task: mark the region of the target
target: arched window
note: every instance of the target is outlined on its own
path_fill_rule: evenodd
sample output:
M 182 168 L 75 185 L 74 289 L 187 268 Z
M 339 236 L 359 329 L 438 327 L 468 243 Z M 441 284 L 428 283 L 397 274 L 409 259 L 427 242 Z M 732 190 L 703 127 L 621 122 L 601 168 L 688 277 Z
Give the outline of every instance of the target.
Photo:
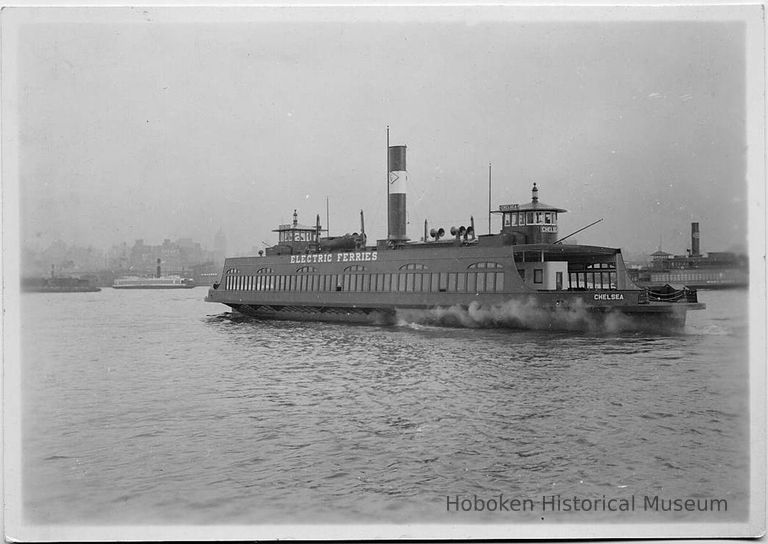
M 366 270 L 365 266 L 361 265 L 350 265 L 344 269 L 344 272 L 355 272 L 364 271 Z
M 423 264 L 415 263 L 411 263 L 409 264 L 403 265 L 398 269 L 403 270 L 424 270 L 428 268 L 428 267 Z
M 231 275 L 238 274 L 239 272 L 239 270 L 235 268 L 229 268 L 226 272 L 227 275 Z
M 266 268 L 261 268 L 257 270 L 257 274 L 269 274 L 273 273 L 273 269 L 268 267 L 264 267 Z
M 501 264 L 493 262 L 481 262 L 479 263 L 475 263 L 468 266 L 468 269 L 476 269 L 480 268 L 485 269 L 498 269 L 505 268 Z
M 312 266 L 304 266 L 297 269 L 297 273 L 312 273 L 317 272 L 317 268 Z

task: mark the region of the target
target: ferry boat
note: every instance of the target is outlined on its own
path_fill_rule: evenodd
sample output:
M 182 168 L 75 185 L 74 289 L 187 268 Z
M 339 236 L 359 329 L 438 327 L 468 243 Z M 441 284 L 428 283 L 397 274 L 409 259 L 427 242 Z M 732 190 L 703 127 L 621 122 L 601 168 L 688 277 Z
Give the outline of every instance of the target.
M 704 289 L 746 288 L 749 284 L 749 263 L 746 255 L 729 252 L 709 252 L 704 256 L 700 251 L 700 231 L 698 222 L 692 222 L 691 227 L 691 245 L 684 255 L 672 255 L 659 249 L 651 255 L 651 265 L 629 270 L 630 277 L 637 285 L 654 289 L 668 284 L 677 285 L 683 284 L 691 288 Z
M 95 285 L 92 280 L 85 278 L 55 276 L 53 264 L 51 267 L 51 273 L 49 278 L 23 278 L 21 284 L 22 292 L 62 293 L 83 292 L 98 292 L 102 290 Z
M 360 232 L 338 237 L 322 236 L 319 214 L 314 225 L 300 225 L 295 210 L 292 223 L 277 226 L 278 242 L 256 256 L 227 258 L 219 281 L 210 288 L 205 301 L 224 304 L 238 312 L 259 318 L 379 323 L 394 323 L 401 319 L 450 325 L 528 328 L 582 328 L 611 322 L 623 326 L 682 327 L 688 311 L 705 308 L 694 290 L 686 289 L 658 296 L 634 284 L 629 277 L 619 248 L 568 244 L 558 231 L 558 216 L 567 211 L 541 202 L 534 182 L 530 203 L 502 205 L 492 212 L 501 216 L 501 231 L 495 234 L 477 235 L 472 217 L 467 225 L 427 230 L 426 221 L 422 241 L 410 241 L 406 235 L 406 146 L 388 146 L 388 236 L 374 245 L 367 244 L 362 211 Z
M 157 268 L 156 275 L 147 277 L 135 276 L 126 276 L 115 279 L 112 286 L 115 289 L 179 289 L 192 288 L 197 286 L 192 278 L 188 278 L 177 275 L 161 275 L 160 259 L 157 259 Z

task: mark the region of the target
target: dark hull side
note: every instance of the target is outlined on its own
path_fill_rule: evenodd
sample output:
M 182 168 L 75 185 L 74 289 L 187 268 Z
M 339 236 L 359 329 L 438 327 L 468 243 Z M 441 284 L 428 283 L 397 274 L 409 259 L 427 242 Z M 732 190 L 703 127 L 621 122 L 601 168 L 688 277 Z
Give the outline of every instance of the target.
M 60 288 L 50 287 L 23 287 L 21 291 L 31 293 L 71 293 L 94 292 L 98 292 L 102 290 L 97 287 L 64 287 Z
M 588 307 L 581 305 L 573 307 L 551 307 L 539 306 L 532 300 L 512 299 L 500 303 L 485 305 L 473 302 L 468 305 L 407 307 L 342 307 L 263 304 L 227 304 L 235 311 L 255 318 L 273 320 L 308 321 L 381 325 L 393 325 L 409 323 L 453 327 L 552 330 L 588 330 L 599 331 L 644 330 L 664 331 L 681 329 L 685 326 L 687 310 L 704 308 L 704 304 L 659 304 L 629 305 L 622 307 Z

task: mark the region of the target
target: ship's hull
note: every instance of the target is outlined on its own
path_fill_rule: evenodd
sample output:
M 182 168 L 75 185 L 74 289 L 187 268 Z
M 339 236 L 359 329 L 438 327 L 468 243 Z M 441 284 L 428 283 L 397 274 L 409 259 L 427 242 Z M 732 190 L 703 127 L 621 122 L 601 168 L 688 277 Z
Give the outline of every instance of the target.
M 457 298 L 452 302 L 446 297 L 441 305 L 428 302 L 367 300 L 330 301 L 318 299 L 314 301 L 254 300 L 246 296 L 224 302 L 209 294 L 208 302 L 222 302 L 237 312 L 260 319 L 389 325 L 405 323 L 463 327 L 562 330 L 677 330 L 685 326 L 687 311 L 705 308 L 705 304 L 680 302 L 672 303 L 656 302 L 640 303 L 641 293 L 637 291 L 626 291 L 619 293 L 591 292 L 567 293 L 503 294 Z M 625 298 L 589 304 L 589 300 L 612 295 Z
M 187 289 L 194 288 L 196 285 L 119 285 L 113 285 L 112 288 L 122 290 L 127 289 Z
M 636 305 L 628 305 L 620 307 L 590 307 L 580 304 L 573 308 L 537 306 L 535 302 L 511 298 L 498 304 L 483 305 L 475 302 L 468 305 L 380 307 L 372 306 L 349 306 L 345 307 L 268 304 L 227 304 L 236 312 L 260 319 L 389 325 L 408 323 L 477 328 L 497 328 L 561 330 L 675 330 L 685 327 L 687 310 L 702 309 L 706 306 L 700 303 Z
M 99 287 L 89 287 L 25 287 L 21 290 L 25 292 L 44 293 L 70 293 L 93 292 L 98 292 L 102 290 Z
M 670 271 L 650 271 L 646 270 L 636 271 L 630 271 L 630 276 L 638 286 L 651 288 L 664 286 L 668 284 L 685 286 L 696 289 L 728 289 L 743 288 L 749 286 L 749 277 L 747 269 L 725 268 L 717 268 L 713 267 L 698 269 L 678 269 Z
M 155 278 L 137 277 L 125 277 L 116 279 L 112 286 L 115 289 L 188 289 L 197 286 L 193 280 L 179 276 L 160 276 Z

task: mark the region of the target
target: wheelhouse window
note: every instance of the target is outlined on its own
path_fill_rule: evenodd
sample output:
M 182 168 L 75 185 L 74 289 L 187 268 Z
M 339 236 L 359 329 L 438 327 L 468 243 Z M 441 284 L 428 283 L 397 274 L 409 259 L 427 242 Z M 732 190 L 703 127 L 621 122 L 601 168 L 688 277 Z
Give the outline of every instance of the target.
M 534 283 L 537 284 L 542 284 L 543 282 L 543 269 L 534 269 Z

